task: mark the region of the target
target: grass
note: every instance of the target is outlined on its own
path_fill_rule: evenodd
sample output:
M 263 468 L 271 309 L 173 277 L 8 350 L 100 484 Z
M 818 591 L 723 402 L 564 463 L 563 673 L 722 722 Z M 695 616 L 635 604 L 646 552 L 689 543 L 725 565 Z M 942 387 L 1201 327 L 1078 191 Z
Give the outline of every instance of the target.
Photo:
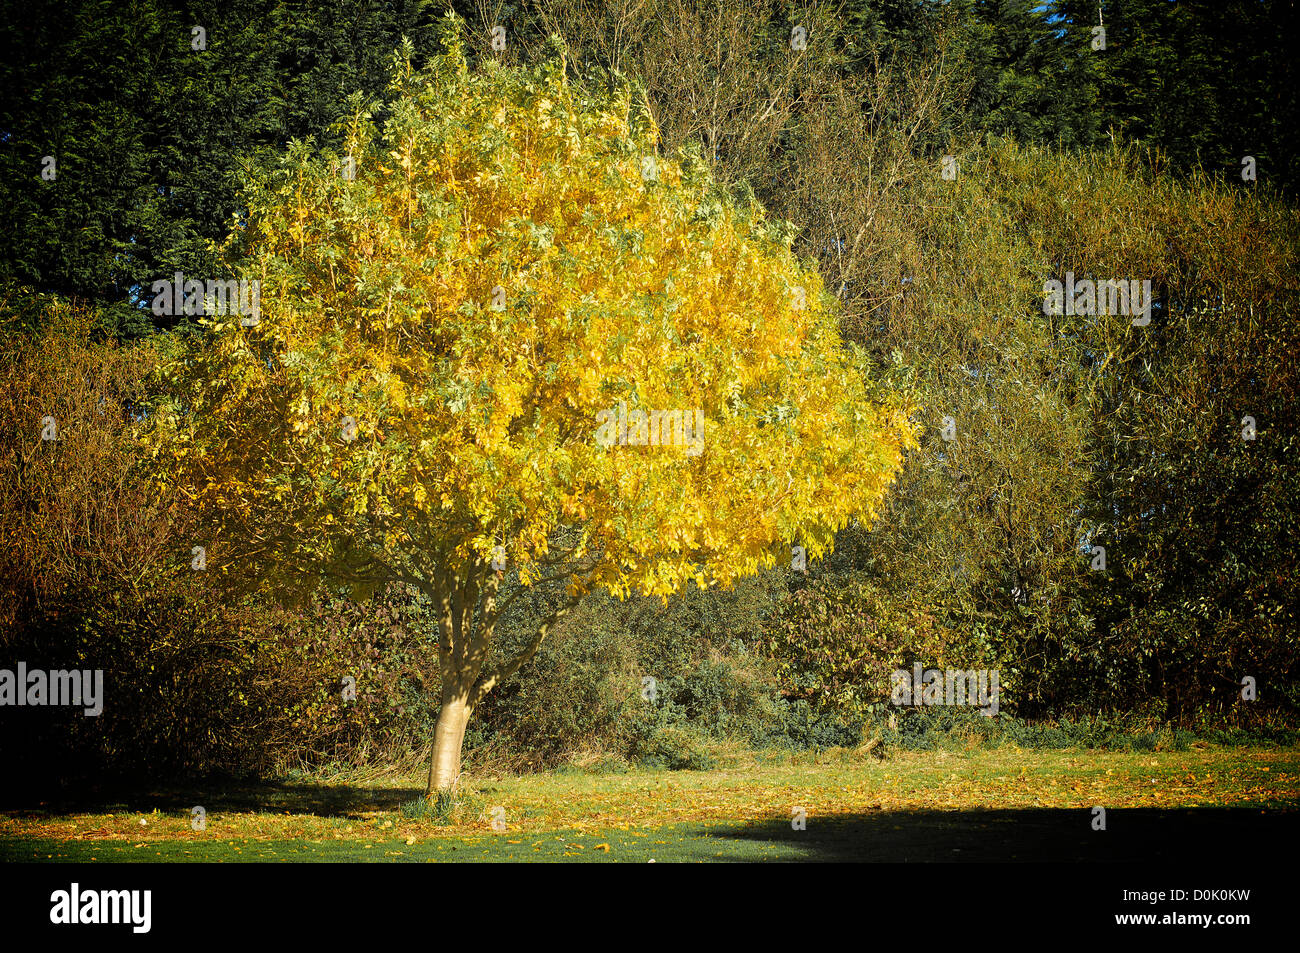
M 442 820 L 411 809 L 421 782 L 415 777 L 357 783 L 344 776 L 266 784 L 155 790 L 107 797 L 88 794 L 76 802 L 48 803 L 0 812 L 0 859 L 14 861 L 277 862 L 310 861 L 416 862 L 453 861 L 936 860 L 1126 860 L 1156 856 L 1177 861 L 1179 850 L 1292 835 L 1300 818 L 1300 758 L 1294 749 L 1210 748 L 1159 752 L 1009 749 L 899 753 L 884 762 L 843 750 L 780 758 L 753 756 L 725 768 L 707 771 L 560 772 L 476 779 L 467 784 L 457 805 Z M 1107 832 L 1092 830 L 1093 806 L 1107 809 Z M 191 807 L 206 809 L 206 829 L 191 829 Z M 795 808 L 804 809 L 807 829 L 795 830 L 790 822 Z

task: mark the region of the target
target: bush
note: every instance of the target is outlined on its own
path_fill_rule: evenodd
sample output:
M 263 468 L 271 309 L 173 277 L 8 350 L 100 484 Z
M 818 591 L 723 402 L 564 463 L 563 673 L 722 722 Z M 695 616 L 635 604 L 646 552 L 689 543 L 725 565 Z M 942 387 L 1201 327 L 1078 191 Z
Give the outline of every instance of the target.
M 122 345 L 100 335 L 96 312 L 53 298 L 29 297 L 0 309 L 0 375 L 5 381 L 0 412 L 0 643 L 8 667 L 104 670 L 104 713 L 94 718 L 66 708 L 23 708 L 0 720 L 0 747 L 26 766 L 21 782 L 37 789 L 54 779 L 67 783 L 125 775 L 163 777 L 211 772 L 252 775 L 303 762 L 359 763 L 393 756 L 427 735 L 435 713 L 427 698 L 436 696 L 436 668 L 423 609 L 401 591 L 384 592 L 374 603 L 356 604 L 319 592 L 302 607 L 287 608 L 226 596 L 209 574 L 193 569 L 193 546 L 204 539 L 178 495 L 159 489 L 146 451 L 150 420 L 145 412 L 158 356 L 156 341 Z M 341 679 L 356 677 L 357 702 L 343 704 Z M 42 418 L 54 418 L 58 440 L 42 440 Z

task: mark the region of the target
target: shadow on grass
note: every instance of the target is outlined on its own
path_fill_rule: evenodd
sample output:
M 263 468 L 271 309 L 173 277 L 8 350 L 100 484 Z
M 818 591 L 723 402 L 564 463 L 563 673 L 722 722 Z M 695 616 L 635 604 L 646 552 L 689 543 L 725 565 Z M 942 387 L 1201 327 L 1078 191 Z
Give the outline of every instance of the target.
M 618 830 L 589 834 L 616 845 L 613 855 L 585 858 L 636 860 L 643 853 L 663 861 L 686 860 L 865 862 L 1022 862 L 1179 863 L 1239 862 L 1243 853 L 1262 845 L 1300 844 L 1300 810 L 1247 808 L 1109 809 L 1105 815 L 1106 830 L 1095 830 L 1092 809 L 991 809 L 884 811 L 821 815 L 810 804 L 805 830 L 794 830 L 788 817 L 745 823 L 678 822 L 658 828 L 664 837 L 622 837 Z M 168 785 L 145 791 L 111 787 L 22 796 L 11 791 L 0 793 L 0 812 L 12 817 L 37 819 L 77 813 L 171 813 L 186 816 L 193 805 L 201 803 L 210 814 L 287 814 L 352 819 L 376 812 L 394 812 L 423 793 L 415 788 L 371 787 L 341 783 L 249 782 L 213 779 L 184 786 Z M 512 838 L 486 838 L 484 848 L 490 859 L 541 860 L 577 857 L 577 852 L 550 845 L 538 856 L 513 856 Z
M 375 788 L 337 783 L 327 784 L 265 782 L 242 782 L 216 779 L 185 786 L 166 785 L 147 791 L 108 787 L 96 790 L 3 796 L 0 811 L 10 816 L 119 813 L 179 812 L 187 815 L 192 805 L 202 804 L 209 813 L 287 813 L 325 817 L 356 817 L 369 812 L 394 811 L 424 793 L 414 788 Z
M 809 812 L 804 830 L 793 830 L 789 820 L 709 828 L 708 835 L 732 846 L 765 846 L 771 849 L 771 859 L 831 862 L 1157 862 L 1171 864 L 1239 861 L 1249 845 L 1298 843 L 1300 812 L 1234 808 L 1195 808 L 1174 810 L 1116 809 L 1105 812 L 1106 830 L 1094 830 L 1092 809 L 1049 809 L 876 812 L 818 817 Z M 722 859 L 747 860 L 750 850 L 723 850 Z

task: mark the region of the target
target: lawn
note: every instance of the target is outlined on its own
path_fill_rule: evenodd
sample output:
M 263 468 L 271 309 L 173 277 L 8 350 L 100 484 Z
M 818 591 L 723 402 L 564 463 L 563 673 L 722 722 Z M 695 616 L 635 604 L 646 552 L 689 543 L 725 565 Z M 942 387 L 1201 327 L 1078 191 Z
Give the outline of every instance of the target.
M 87 794 L 77 802 L 47 803 L 0 811 L 0 858 L 7 861 L 162 862 L 710 861 L 807 860 L 971 861 L 1203 859 L 1250 843 L 1294 836 L 1300 824 L 1300 756 L 1292 749 L 1209 747 L 1157 752 L 998 749 L 896 753 L 885 761 L 849 752 L 737 758 L 731 766 L 710 771 L 592 773 L 576 770 L 471 780 L 449 824 L 407 815 L 402 808 L 418 796 L 421 781 L 414 777 L 378 779 L 358 775 L 210 788 L 162 789 L 127 795 Z M 205 830 L 191 828 L 191 808 L 200 804 L 206 812 Z M 1106 808 L 1106 830 L 1094 830 L 1094 805 Z M 792 823 L 797 807 L 807 819 L 801 830 Z

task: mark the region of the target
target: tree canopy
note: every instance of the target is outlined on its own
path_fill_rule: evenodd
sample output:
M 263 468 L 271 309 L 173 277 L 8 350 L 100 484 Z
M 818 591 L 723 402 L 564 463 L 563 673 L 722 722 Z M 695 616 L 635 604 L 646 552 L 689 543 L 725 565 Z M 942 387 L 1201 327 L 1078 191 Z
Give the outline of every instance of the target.
M 191 366 L 192 401 L 173 447 L 207 478 L 200 485 L 222 528 L 254 528 L 245 556 L 280 560 L 296 569 L 348 559 L 355 571 L 425 578 L 491 558 L 498 547 L 526 573 L 547 556 L 551 534 L 567 523 L 584 527 L 574 554 L 592 557 L 585 584 L 664 595 L 688 580 L 722 584 L 774 563 L 774 545 L 796 541 L 818 555 L 851 517 L 871 517 L 914 434 L 904 409 L 868 393 L 859 359 L 840 343 L 831 302 L 815 272 L 791 254 L 789 234 L 756 205 L 735 206 L 712 187 L 702 163 L 655 156 L 653 125 L 638 110 L 628 86 L 594 95 L 570 85 L 560 61 L 534 71 L 491 67 L 471 73 L 455 44 L 426 77 L 401 69 L 393 115 L 380 134 L 360 114 L 341 155 L 320 157 L 302 148 L 251 202 L 250 221 L 235 239 L 247 273 L 263 280 L 260 322 L 215 319 L 211 339 Z M 703 448 L 635 446 L 638 410 L 667 425 L 700 412 Z M 631 422 L 625 447 L 596 439 L 598 415 L 621 404 Z

